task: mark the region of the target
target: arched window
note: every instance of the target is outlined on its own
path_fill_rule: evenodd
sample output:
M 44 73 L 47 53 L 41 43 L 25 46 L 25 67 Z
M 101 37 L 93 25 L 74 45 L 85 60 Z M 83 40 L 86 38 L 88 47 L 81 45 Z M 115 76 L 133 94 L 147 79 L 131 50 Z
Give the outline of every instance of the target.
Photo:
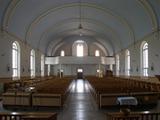
M 31 78 L 34 78 L 35 76 L 35 52 L 32 48 L 30 55 L 30 70 Z
M 96 57 L 100 56 L 100 54 L 99 50 L 96 50 L 95 52 L 95 56 L 98 56 Z
M 148 43 L 147 42 L 143 42 L 142 45 L 142 57 L 141 55 L 142 61 L 142 68 L 143 76 L 148 76 Z
M 125 69 L 126 67 L 125 71 L 126 75 L 128 75 L 129 77 L 130 73 L 130 54 L 129 50 L 126 50 L 125 59 Z
M 119 55 L 116 55 L 116 75 L 119 75 L 120 67 L 120 62 Z
M 82 40 L 78 40 L 74 42 L 72 46 L 72 56 L 83 57 L 83 56 L 87 56 L 88 54 L 88 46 L 86 42 Z
M 20 78 L 20 47 L 18 42 L 16 40 L 14 43 L 13 41 L 12 48 L 12 77 L 15 78 Z
M 44 64 L 45 60 L 44 59 L 44 55 L 41 55 L 41 75 L 43 78 L 44 74 Z
M 61 52 L 61 55 L 59 56 L 65 56 L 65 53 L 63 49 Z
M 81 41 L 77 41 L 78 45 L 77 43 L 77 57 L 83 57 L 84 56 L 83 51 L 84 51 L 83 48 L 83 43 L 85 42 Z

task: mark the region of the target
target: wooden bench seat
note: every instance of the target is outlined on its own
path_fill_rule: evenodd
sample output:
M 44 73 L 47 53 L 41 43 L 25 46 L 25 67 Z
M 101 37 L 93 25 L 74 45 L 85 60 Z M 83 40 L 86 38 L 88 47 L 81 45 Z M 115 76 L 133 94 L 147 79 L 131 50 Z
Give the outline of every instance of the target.
M 61 107 L 63 105 L 63 101 L 62 96 L 61 94 L 54 94 L 44 93 L 46 94 L 38 93 L 34 93 L 32 96 L 32 106 L 48 106 L 52 107 L 50 106 L 55 107 L 53 106 Z
M 159 98 L 160 93 L 159 88 L 159 84 L 142 81 L 136 79 L 126 78 L 122 78 L 116 77 L 110 78 L 112 77 L 100 79 L 96 77 L 89 77 L 89 79 L 88 80 L 92 87 L 91 90 L 92 95 L 94 96 L 97 103 L 99 107 L 105 106 L 116 105 L 117 103 L 116 104 L 117 97 L 122 96 L 132 96 L 137 98 L 139 105 L 146 104 L 156 104 Z
M 160 116 L 160 112 L 158 111 L 142 111 L 138 112 L 130 112 L 126 113 L 122 112 L 109 112 L 106 114 L 107 118 L 107 120 L 159 120 Z
M 12 119 L 17 120 L 57 120 L 57 113 L 51 112 L 0 112 L 0 120 L 14 120 Z
M 24 106 L 30 106 L 30 96 L 31 98 L 30 93 L 22 92 L 7 92 L 2 94 L 3 105 L 5 106 L 9 105 Z
M 134 93 L 129 93 L 131 94 L 123 93 L 111 93 L 109 94 L 103 93 L 99 95 L 99 100 L 100 98 L 99 105 L 100 107 L 105 106 L 110 106 L 117 105 L 117 98 L 120 97 L 132 96 L 136 98 L 138 102 L 138 105 L 142 105 L 155 104 L 158 102 L 158 97 L 156 92 L 154 93 L 155 92 L 150 93 L 152 92 L 147 93 L 149 92 L 138 92 Z
M 3 97 L 3 105 L 5 106 L 9 105 L 16 106 L 44 106 L 61 107 L 63 104 L 65 99 L 68 94 L 69 90 L 69 86 L 72 80 L 69 78 L 60 79 L 54 78 L 55 79 L 50 79 L 44 80 L 40 82 L 33 82 L 37 84 L 30 84 L 30 81 L 25 81 L 28 82 L 26 86 L 22 87 L 25 89 L 15 88 L 15 91 L 17 92 L 6 92 L 4 93 L 2 99 Z M 28 91 L 28 89 L 26 88 L 31 87 L 27 85 L 31 85 L 34 89 L 33 91 Z M 18 80 L 16 83 L 18 82 L 19 84 Z

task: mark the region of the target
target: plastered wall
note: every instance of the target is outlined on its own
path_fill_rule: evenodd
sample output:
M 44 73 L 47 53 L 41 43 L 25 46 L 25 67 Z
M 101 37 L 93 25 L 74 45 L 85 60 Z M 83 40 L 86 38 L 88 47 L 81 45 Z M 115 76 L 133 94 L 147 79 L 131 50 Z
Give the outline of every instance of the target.
M 67 75 L 65 76 L 70 75 L 77 75 L 77 69 L 79 68 L 83 69 L 83 74 L 86 75 L 96 75 L 97 74 L 96 70 L 100 68 L 99 67 L 99 65 L 94 65 L 96 64 L 90 65 L 85 65 L 87 64 L 82 65 L 74 64 L 69 64 L 67 65 L 54 65 L 53 69 L 54 67 L 53 73 L 54 71 L 54 75 L 57 75 L 58 71 L 60 68 L 63 69 L 63 75 Z M 105 66 L 101 65 L 101 68 L 100 69 L 103 70 L 103 74 L 105 71 Z
M 51 55 L 56 56 L 60 56 L 61 49 L 62 50 L 66 51 L 65 52 L 65 56 L 75 56 L 76 52 L 76 49 L 74 49 L 73 45 L 75 41 L 80 40 L 86 41 L 84 42 L 88 45 L 85 47 L 84 48 L 84 55 L 89 56 L 95 56 L 95 51 L 98 50 L 100 51 L 100 55 L 103 56 L 107 56 L 104 52 L 99 46 L 95 44 L 95 40 L 87 37 L 82 37 L 81 39 L 77 37 L 70 37 L 72 38 L 68 38 L 64 40 L 66 42 L 62 42 L 64 43 L 55 51 L 56 52 Z M 61 44 L 60 42 L 59 44 Z
M 120 57 L 120 75 L 125 75 L 125 51 L 127 48 L 130 52 L 131 58 L 131 70 L 130 74 L 133 76 L 137 76 L 141 75 L 141 71 L 140 52 L 140 47 L 142 42 L 144 41 L 148 42 L 149 46 L 149 76 L 153 76 L 157 74 L 160 74 L 160 40 L 158 34 L 156 34 L 155 33 L 147 36 L 135 43 L 135 45 L 132 45 L 125 49 L 117 53 Z M 12 44 L 14 41 L 18 41 L 20 45 L 21 51 L 21 56 L 20 54 L 21 62 L 21 66 L 20 75 L 23 76 L 30 76 L 30 56 L 31 46 L 23 43 L 22 40 L 19 39 L 9 34 L 4 32 L 0 32 L 0 78 L 9 77 L 13 76 L 12 75 L 11 65 L 12 61 Z M 89 75 L 97 74 L 96 73 L 96 69 L 99 67 L 96 65 L 80 65 L 82 66 L 76 65 L 62 65 L 64 72 L 65 75 L 76 75 L 76 72 L 77 68 L 82 67 L 84 70 L 84 74 Z M 35 61 L 36 67 L 36 76 L 40 76 L 40 67 L 41 61 L 40 63 L 41 57 L 41 52 L 35 49 L 36 55 L 36 63 Z M 58 64 L 57 66 L 52 66 L 51 74 L 57 75 L 57 69 L 59 69 L 59 68 Z M 45 66 L 45 75 L 47 75 L 47 66 Z M 105 66 L 103 66 L 104 72 L 105 70 Z M 151 65 L 154 68 L 152 69 L 151 70 Z M 58 51 L 57 54 L 59 54 Z
M 23 41 L 19 39 L 14 36 L 11 35 L 5 32 L 0 32 L 0 78 L 11 77 L 12 77 L 12 44 L 15 40 L 16 41 L 19 43 L 20 47 L 20 76 L 24 77 L 25 76 L 30 76 L 30 53 L 31 49 L 32 49 L 30 45 L 24 44 L 24 42 L 21 42 Z M 40 73 L 41 57 L 42 53 L 39 51 L 35 49 L 36 60 L 35 64 L 36 68 L 36 76 L 40 76 L 42 74 Z
M 117 53 L 120 57 L 120 75 L 125 75 L 125 51 L 127 48 L 130 52 L 131 66 L 131 70 L 130 72 L 131 76 L 141 76 L 142 74 L 141 63 L 141 59 L 140 50 L 142 42 L 145 41 L 148 43 L 149 57 L 148 55 L 149 63 L 149 76 L 153 76 L 158 74 L 159 76 L 160 72 L 160 40 L 158 34 L 159 33 L 153 33 L 155 34 L 151 34 L 145 37 L 139 41 L 134 44 L 136 45 L 132 45 L 125 49 Z M 151 65 L 154 68 L 152 69 L 151 70 Z

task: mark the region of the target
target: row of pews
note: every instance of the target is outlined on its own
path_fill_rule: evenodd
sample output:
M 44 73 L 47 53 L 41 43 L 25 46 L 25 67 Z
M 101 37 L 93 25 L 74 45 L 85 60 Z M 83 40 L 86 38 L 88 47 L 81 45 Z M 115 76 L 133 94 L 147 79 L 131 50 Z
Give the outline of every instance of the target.
M 58 78 L 54 76 L 50 77 L 31 79 L 27 79 L 27 78 L 15 81 L 4 81 L 4 93 L 2 94 L 3 106 L 9 106 L 42 107 L 42 106 L 49 107 L 62 107 L 65 100 L 68 94 L 70 89 L 70 85 L 73 79 L 73 77 Z M 93 76 L 89 76 L 85 78 L 90 82 L 90 88 L 91 92 L 100 108 L 106 106 L 117 105 L 117 97 L 129 96 L 133 96 L 137 98 L 139 105 L 150 104 L 154 104 L 158 101 L 160 93 L 160 84 L 158 80 L 154 78 L 138 78 L 140 77 L 127 78 L 122 76 L 118 77 L 113 77 L 115 76 L 109 77 L 100 78 Z M 20 120 L 57 120 L 57 113 L 39 113 L 15 112 L 0 112 L 0 119 L 5 120 L 13 120 L 11 119 Z M 160 112 L 131 112 L 126 114 L 122 112 L 113 112 L 107 113 L 107 120 L 160 120 Z
M 125 114 L 127 113 L 119 112 L 110 112 L 106 114 L 107 118 L 107 120 L 159 120 L 160 118 L 160 112 L 154 112 L 144 111 L 142 112 L 132 112 Z
M 57 120 L 57 113 L 45 112 L 0 112 L 0 120 Z
M 65 99 L 67 95 L 70 88 L 70 84 L 73 78 L 69 77 L 63 78 L 51 77 L 47 78 L 49 77 L 38 80 L 24 80 L 16 81 L 12 83 L 7 83 L 7 85 L 6 86 L 10 89 L 8 89 L 2 94 L 3 106 L 13 106 L 38 107 L 44 106 L 45 107 L 62 107 Z
M 72 82 L 73 78 L 72 76 L 63 78 L 60 78 L 62 79 L 52 76 L 49 77 L 45 77 L 41 78 L 42 77 L 33 78 L 35 79 L 31 78 L 24 77 L 19 80 L 13 80 L 9 78 L 1 79 L 0 80 L 1 86 L 4 85 L 1 88 L 1 95 L 3 107 L 9 107 L 7 106 L 18 107 L 45 107 L 62 107 L 65 100 L 68 94 L 70 87 L 70 83 Z M 57 113 L 45 112 L 0 112 L 0 120 L 57 120 Z
M 91 84 L 90 89 L 91 87 L 91 92 L 95 98 L 98 105 L 100 107 L 108 106 L 117 105 L 117 98 L 120 97 L 124 97 L 129 96 L 137 98 L 138 102 L 138 105 L 142 105 L 155 104 L 158 102 L 160 95 L 160 84 L 159 80 L 155 77 L 146 77 L 148 78 L 142 77 L 127 77 L 121 76 L 117 77 L 113 76 L 114 77 L 99 78 L 92 76 L 90 76 L 86 78 L 89 82 Z M 120 112 L 109 112 L 106 114 L 107 120 L 160 120 L 160 112 L 158 111 L 146 111 L 134 112 L 129 110 L 127 106 L 122 106 Z
M 160 89 L 160 85 L 159 81 L 153 82 L 153 80 L 148 80 L 147 82 L 147 79 L 131 78 L 117 77 L 108 77 L 100 78 L 93 76 L 89 76 L 85 78 L 89 81 L 89 82 L 91 85 L 91 92 L 95 99 L 97 103 L 100 108 L 106 106 L 110 106 L 117 105 L 117 98 L 119 97 L 123 97 L 132 96 L 136 98 L 137 98 L 138 104 L 138 105 L 155 104 L 156 104 L 159 98 Z
M 12 81 L 8 80 L 4 82 L 4 91 L 5 91 L 2 95 L 3 106 L 6 107 L 10 106 L 17 107 L 32 107 L 36 106 L 55 107 L 59 107 L 63 106 L 64 101 L 68 93 L 70 86 L 70 84 L 73 78 L 72 77 L 62 78 L 62 79 L 55 77 L 47 77 L 43 78 L 27 79 Z M 57 113 L 31 112 L 1 112 L 0 115 L 0 119 L 5 120 L 52 120 L 57 120 Z

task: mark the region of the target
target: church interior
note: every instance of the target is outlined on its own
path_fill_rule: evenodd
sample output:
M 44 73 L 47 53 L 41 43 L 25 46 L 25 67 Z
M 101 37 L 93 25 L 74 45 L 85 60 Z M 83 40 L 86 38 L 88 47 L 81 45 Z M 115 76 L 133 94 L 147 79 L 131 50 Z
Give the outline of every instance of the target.
M 0 120 L 160 120 L 160 29 L 160 0 L 0 0 Z

